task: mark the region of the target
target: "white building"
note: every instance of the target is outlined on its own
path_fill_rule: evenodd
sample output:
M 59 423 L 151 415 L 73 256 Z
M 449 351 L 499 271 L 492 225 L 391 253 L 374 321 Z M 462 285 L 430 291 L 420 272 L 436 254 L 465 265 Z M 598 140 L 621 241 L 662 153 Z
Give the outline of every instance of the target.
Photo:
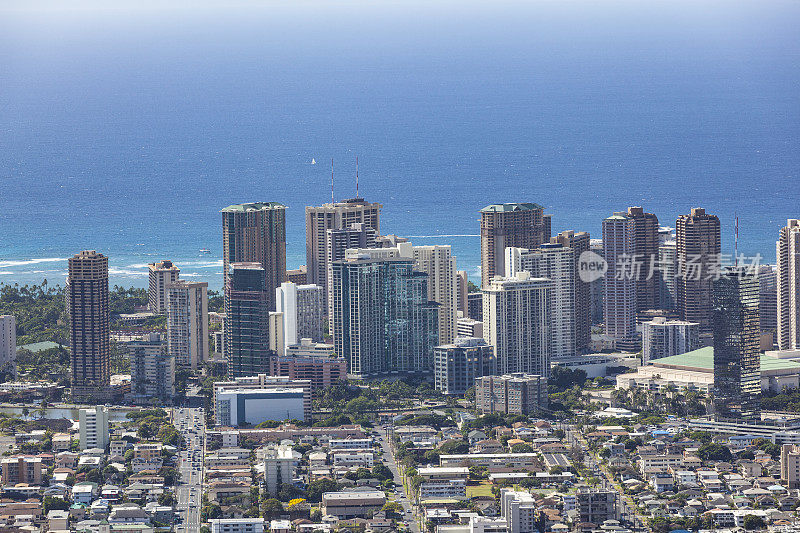
M 285 388 L 251 389 L 241 388 L 227 388 L 219 391 L 216 395 L 215 409 L 217 414 L 217 424 L 227 426 L 256 425 L 265 421 L 304 420 L 305 416 L 304 404 L 305 390 L 300 387 L 287 387 Z
M 333 458 L 333 465 L 339 467 L 354 468 L 362 467 L 372 469 L 374 461 L 374 456 L 372 452 L 362 451 L 340 451 L 332 454 Z
M 103 406 L 97 406 L 93 409 L 83 409 L 79 410 L 79 434 L 80 446 L 82 450 L 96 448 L 105 450 L 109 443 L 110 438 L 109 429 L 109 415 L 108 408 Z
M 533 533 L 539 531 L 536 525 L 537 509 L 537 505 L 531 494 L 527 492 L 519 492 L 508 489 L 502 489 L 500 498 L 501 510 L 500 516 L 504 519 L 508 527 L 508 533 Z
M 293 450 L 291 446 L 285 445 L 263 449 L 264 465 L 264 477 L 266 490 L 273 496 L 277 494 L 281 484 L 286 483 L 291 484 L 295 478 L 297 467 L 302 456 L 299 452 Z
M 216 424 L 226 426 L 237 426 L 241 424 L 251 424 L 256 425 L 266 420 L 282 421 L 288 419 L 307 420 L 311 415 L 311 381 L 306 379 L 293 379 L 288 377 L 260 374 L 256 376 L 240 377 L 230 381 L 213 383 L 213 402 Z
M 131 384 L 131 394 L 135 403 L 146 403 L 161 402 L 171 399 L 175 394 L 175 358 L 165 351 L 160 333 L 150 333 L 144 339 L 126 342 L 127 356 L 130 364 Z
M 624 212 L 618 212 L 604 220 L 602 225 L 603 235 L 603 256 L 608 266 L 608 270 L 603 278 L 604 291 L 603 304 L 603 311 L 606 335 L 610 336 L 619 341 L 629 341 L 635 337 L 636 301 L 636 281 L 634 277 L 621 270 L 616 272 L 625 265 L 625 259 L 633 257 L 635 253 L 635 234 L 636 222 Z
M 573 250 L 558 243 L 546 243 L 535 249 L 529 250 L 521 248 L 506 248 L 506 277 L 514 277 L 520 272 L 526 271 L 534 278 L 547 278 L 553 282 L 550 293 L 551 339 L 551 357 L 555 359 L 574 356 L 576 352 L 575 295 L 575 259 Z
M 328 359 L 334 357 L 335 348 L 333 344 L 314 342 L 310 339 L 306 338 L 302 338 L 299 343 L 286 346 L 286 357 L 311 357 Z
M 509 530 L 505 519 L 499 518 L 491 518 L 480 516 L 470 516 L 468 524 L 452 524 L 438 525 L 436 529 L 436 533 L 508 533 Z
M 323 341 L 323 321 L 325 313 L 325 299 L 322 287 L 317 285 L 299 285 L 289 282 L 285 282 L 276 288 L 276 313 L 282 313 L 284 350 L 290 345 L 298 344 L 302 338 L 308 338 L 315 342 Z
M 264 518 L 231 518 L 229 519 L 213 519 L 209 520 L 211 527 L 211 533 L 265 533 Z
M 372 440 L 369 438 L 348 438 L 346 439 L 330 439 L 328 442 L 328 447 L 332 450 L 372 450 Z
M 789 219 L 786 226 L 780 230 L 779 239 L 776 243 L 777 271 L 777 342 L 780 350 L 795 350 L 800 349 L 800 219 Z
M 656 317 L 649 321 L 642 324 L 642 364 L 647 364 L 652 360 L 690 352 L 700 347 L 699 337 L 700 329 L 699 323 L 679 320 L 668 320 L 663 317 Z
M 208 282 L 189 282 L 180 280 L 167 285 L 167 310 L 168 352 L 175 360 L 176 365 L 183 366 L 190 366 L 193 370 L 210 358 L 209 349 L 208 314 Z
M 466 499 L 466 481 L 462 479 L 438 479 L 423 482 L 419 487 L 418 494 L 419 501 L 434 499 Z
M 12 373 L 15 379 L 17 375 L 16 368 L 16 321 L 14 315 L 0 315 L 0 371 L 6 371 Z
M 483 338 L 483 322 L 469 318 L 459 318 L 457 321 L 457 337 L 479 338 Z
M 549 377 L 551 350 L 551 325 L 550 302 L 553 283 L 550 279 L 533 278 L 526 272 L 521 272 L 512 278 L 494 277 L 483 291 L 484 338 L 489 345 L 495 347 L 498 374 L 520 373 L 536 374 Z
M 148 264 L 149 274 L 148 309 L 152 312 L 158 314 L 166 314 L 167 310 L 167 286 L 172 283 L 178 281 L 179 277 L 180 269 L 170 261 L 166 260 L 156 263 Z

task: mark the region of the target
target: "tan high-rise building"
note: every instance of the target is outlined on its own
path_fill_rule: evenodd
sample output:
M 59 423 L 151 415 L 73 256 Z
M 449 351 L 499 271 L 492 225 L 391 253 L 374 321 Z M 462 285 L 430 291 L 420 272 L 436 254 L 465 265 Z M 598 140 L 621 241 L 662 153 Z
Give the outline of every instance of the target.
M 68 276 L 66 284 L 66 303 L 69 319 L 73 399 L 79 401 L 91 399 L 103 400 L 109 397 L 110 368 L 109 364 L 110 342 L 109 294 L 108 285 L 108 258 L 94 251 L 83 251 L 68 260 Z
M 178 280 L 179 278 L 180 269 L 170 261 L 164 260 L 157 263 L 152 263 L 148 265 L 149 269 L 149 290 L 148 309 L 152 312 L 158 314 L 166 314 L 167 310 L 166 291 L 167 285 Z
M 402 243 L 397 246 L 403 250 L 410 250 L 413 257 L 415 270 L 428 274 L 428 299 L 439 304 L 438 317 L 439 344 L 449 344 L 457 337 L 457 312 L 458 284 L 456 276 L 456 258 L 451 253 L 451 246 L 447 245 L 412 246 L 408 243 Z
M 777 270 L 777 336 L 779 350 L 800 350 L 800 219 L 789 219 L 786 226 L 780 230 L 779 239 L 776 244 Z
M 650 272 L 650 264 L 657 264 L 659 256 L 659 224 L 657 216 L 651 213 L 645 213 L 642 207 L 629 207 L 626 215 L 634 221 L 633 252 L 642 265 L 635 278 L 635 288 L 636 308 L 637 312 L 659 308 L 659 295 L 660 289 L 659 276 Z
M 592 309 L 591 300 L 590 284 L 581 280 L 578 273 L 578 262 L 582 253 L 590 249 L 590 235 L 586 232 L 577 232 L 570 230 L 562 232 L 551 238 L 551 243 L 556 243 L 573 250 L 575 263 L 575 346 L 578 351 L 584 350 L 588 347 L 591 336 L 591 313 Z
M 604 281 L 603 314 L 605 326 L 605 333 L 626 346 L 635 344 L 636 306 L 636 299 L 635 295 L 636 281 L 626 270 L 626 261 L 633 261 L 635 236 L 635 221 L 625 212 L 617 212 L 602 222 L 603 240 L 603 253 L 608 266 Z
M 780 463 L 781 481 L 788 489 L 792 490 L 800 487 L 800 446 L 791 444 L 784 444 L 781 448 Z
M 170 356 L 174 357 L 176 365 L 196 369 L 210 358 L 209 347 L 208 308 L 208 282 L 189 282 L 185 280 L 179 280 L 167 285 L 167 328 L 168 352 Z
M 703 208 L 693 208 L 689 215 L 681 215 L 676 222 L 677 296 L 677 308 L 683 320 L 700 323 L 700 333 L 710 333 L 712 329 L 711 325 L 712 305 L 712 290 L 714 274 L 719 271 L 721 244 L 720 222 L 718 216 L 707 214 Z
M 467 271 L 456 271 L 457 283 L 457 311 L 460 312 L 460 317 L 466 318 L 468 314 L 467 295 L 469 291 L 469 283 Z
M 545 215 L 542 206 L 532 203 L 508 203 L 489 205 L 481 210 L 481 273 L 482 287 L 487 287 L 494 276 L 503 276 L 505 272 L 505 248 L 510 247 L 516 247 L 528 249 L 533 249 L 550 240 L 551 226 L 551 215 Z
M 369 202 L 361 198 L 353 198 L 341 202 L 327 203 L 320 206 L 306 206 L 306 262 L 307 270 L 306 283 L 318 285 L 323 288 L 323 294 L 328 295 L 328 270 L 330 252 L 327 248 L 328 238 L 328 230 L 342 230 L 350 228 L 355 224 L 362 224 L 367 228 L 374 229 L 376 235 L 380 235 L 380 213 L 383 204 Z
M 260 263 L 263 268 L 265 279 L 264 289 L 269 293 L 267 302 L 268 310 L 275 310 L 275 291 L 286 279 L 286 235 L 285 214 L 286 206 L 275 202 L 259 202 L 228 206 L 221 210 L 223 218 L 223 263 L 225 286 L 231 272 L 230 267 L 231 263 L 252 262 Z

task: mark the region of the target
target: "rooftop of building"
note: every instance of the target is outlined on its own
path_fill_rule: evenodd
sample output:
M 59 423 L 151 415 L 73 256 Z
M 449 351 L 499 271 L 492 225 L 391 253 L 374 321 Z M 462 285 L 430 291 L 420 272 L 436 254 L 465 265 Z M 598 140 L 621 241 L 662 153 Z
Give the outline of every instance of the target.
M 536 210 L 541 210 L 544 208 L 540 205 L 535 203 L 506 203 L 502 204 L 495 204 L 489 205 L 480 210 L 482 213 L 497 212 L 531 211 Z
M 264 394 L 274 395 L 283 394 L 292 394 L 303 395 L 305 390 L 303 387 L 271 387 L 267 386 L 263 388 L 244 388 L 240 386 L 233 385 L 228 387 L 222 387 L 216 392 L 219 394 L 255 395 Z
M 354 499 L 358 500 L 381 499 L 385 499 L 385 494 L 381 491 L 341 491 L 339 492 L 329 492 L 323 493 L 323 499 L 327 501 L 336 500 L 350 500 Z
M 679 367 L 704 372 L 713 372 L 714 364 L 714 347 L 704 347 L 699 349 L 682 354 L 653 360 L 649 363 L 654 366 L 673 368 Z M 800 373 L 800 363 L 791 360 L 781 359 L 767 355 L 762 354 L 760 358 L 761 372 L 778 371 L 784 371 L 788 370 Z
M 236 204 L 224 208 L 219 212 L 243 212 L 254 211 L 269 210 L 286 209 L 286 206 L 277 202 L 256 202 L 252 203 Z

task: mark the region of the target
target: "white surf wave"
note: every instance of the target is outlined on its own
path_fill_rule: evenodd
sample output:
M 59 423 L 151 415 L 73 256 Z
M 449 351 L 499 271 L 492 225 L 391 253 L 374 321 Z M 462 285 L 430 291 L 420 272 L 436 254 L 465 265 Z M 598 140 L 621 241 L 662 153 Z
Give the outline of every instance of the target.
M 12 260 L 0 261 L 0 268 L 3 268 L 29 265 L 50 262 L 57 262 L 62 261 L 66 262 L 68 260 L 65 258 L 37 258 L 39 259 L 17 260 Z

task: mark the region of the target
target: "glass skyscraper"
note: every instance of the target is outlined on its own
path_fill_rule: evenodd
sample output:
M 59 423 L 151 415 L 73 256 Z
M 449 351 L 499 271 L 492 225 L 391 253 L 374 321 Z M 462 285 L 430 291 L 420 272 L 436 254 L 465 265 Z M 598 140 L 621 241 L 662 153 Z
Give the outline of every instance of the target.
M 413 269 L 414 259 L 385 258 L 381 259 L 358 259 L 332 262 L 331 271 L 331 323 L 336 353 L 348 359 L 348 373 L 362 377 L 392 373 L 429 372 L 433 370 L 433 349 L 438 343 L 438 308 L 436 303 L 428 300 L 427 291 L 428 275 Z
M 730 267 L 713 283 L 712 300 L 712 320 L 714 355 L 714 409 L 717 420 L 733 419 L 760 420 L 759 398 L 761 390 L 760 365 L 759 285 L 757 277 L 742 267 Z
M 274 295 L 274 290 L 266 287 L 263 267 L 258 263 L 232 263 L 227 277 L 225 295 L 225 350 L 228 378 L 233 379 L 239 377 L 248 377 L 269 372 L 269 360 L 272 353 L 269 349 L 269 310 L 270 295 Z

